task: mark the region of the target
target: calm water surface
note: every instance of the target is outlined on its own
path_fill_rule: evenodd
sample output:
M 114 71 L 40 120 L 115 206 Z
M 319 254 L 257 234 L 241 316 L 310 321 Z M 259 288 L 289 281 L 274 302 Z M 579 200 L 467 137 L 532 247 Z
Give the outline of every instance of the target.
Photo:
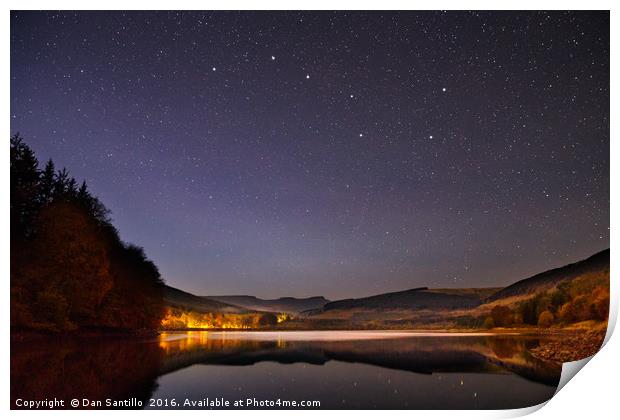
M 528 350 L 543 340 L 535 336 L 365 331 L 306 331 L 302 332 L 171 332 L 149 340 L 91 340 L 42 342 L 23 344 L 13 343 L 11 349 L 11 398 L 61 398 L 118 399 L 137 398 L 147 409 L 151 399 L 161 402 L 174 399 L 180 405 L 186 400 L 203 402 L 207 399 L 241 400 L 272 401 L 319 401 L 321 409 L 408 409 L 493 409 L 526 407 L 547 401 L 554 394 L 561 372 L 561 365 L 543 362 L 531 356 Z

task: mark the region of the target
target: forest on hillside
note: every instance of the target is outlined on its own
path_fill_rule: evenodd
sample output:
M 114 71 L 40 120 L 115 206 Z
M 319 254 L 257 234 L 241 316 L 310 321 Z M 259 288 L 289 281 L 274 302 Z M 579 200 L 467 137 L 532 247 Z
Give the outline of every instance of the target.
M 11 330 L 32 330 L 58 332 L 82 329 L 115 330 L 152 330 L 158 328 L 165 311 L 161 288 L 163 281 L 156 265 L 148 259 L 141 248 L 122 241 L 109 216 L 110 212 L 99 199 L 90 192 L 85 182 L 79 184 L 65 168 L 58 170 L 50 159 L 42 168 L 32 150 L 17 133 L 10 138 L 11 300 Z
M 524 325 L 534 325 L 545 328 L 555 325 L 564 326 L 585 321 L 606 322 L 608 318 L 610 298 L 609 287 L 609 269 L 604 272 L 595 272 L 582 275 L 575 278 L 563 281 L 551 290 L 540 292 L 511 306 L 505 305 L 494 306 L 484 321 L 484 328 L 519 326 Z

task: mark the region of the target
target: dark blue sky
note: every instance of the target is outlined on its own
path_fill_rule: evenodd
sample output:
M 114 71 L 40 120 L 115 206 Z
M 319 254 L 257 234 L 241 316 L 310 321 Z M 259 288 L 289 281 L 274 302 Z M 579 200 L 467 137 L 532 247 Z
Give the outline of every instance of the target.
M 50 157 L 87 183 L 109 208 L 123 239 L 144 247 L 169 284 L 199 294 L 254 294 L 262 297 L 321 295 L 331 298 L 354 297 L 421 286 L 459 287 L 504 285 L 540 271 L 580 259 L 609 246 L 609 14 L 605 12 L 472 12 L 179 12 L 12 12 L 11 17 L 11 132 L 20 132 L 42 162 Z

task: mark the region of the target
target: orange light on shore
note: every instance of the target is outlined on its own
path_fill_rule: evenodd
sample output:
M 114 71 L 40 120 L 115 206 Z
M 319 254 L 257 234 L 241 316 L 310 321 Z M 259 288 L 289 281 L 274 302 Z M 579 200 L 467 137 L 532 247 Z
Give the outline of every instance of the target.
M 161 322 L 161 326 L 163 330 L 186 329 L 247 329 L 259 327 L 261 314 L 256 313 L 240 314 L 201 313 L 190 311 L 186 311 L 182 309 L 169 307 L 164 317 Z M 286 316 L 283 320 L 289 319 L 286 314 L 282 314 Z M 281 322 L 279 315 L 278 322 Z

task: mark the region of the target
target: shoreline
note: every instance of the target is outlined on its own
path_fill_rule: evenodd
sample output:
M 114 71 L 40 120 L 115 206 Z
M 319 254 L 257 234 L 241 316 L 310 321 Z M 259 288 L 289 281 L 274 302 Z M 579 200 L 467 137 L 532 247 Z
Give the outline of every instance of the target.
M 368 329 L 284 329 L 280 328 L 262 329 L 186 329 L 164 330 L 141 330 L 137 331 L 117 330 L 85 329 L 67 332 L 55 333 L 47 331 L 19 330 L 11 331 L 10 340 L 11 344 L 19 345 L 44 341 L 68 341 L 127 340 L 141 340 L 158 338 L 166 334 L 211 333 L 236 335 L 237 334 L 253 333 L 259 336 L 263 334 L 283 334 L 308 333 L 307 340 L 321 341 L 325 339 L 324 335 L 334 332 L 339 332 L 352 337 L 340 337 L 340 339 L 359 339 L 354 335 L 367 334 L 369 339 L 374 335 L 383 335 L 386 339 L 391 336 L 412 337 L 418 336 L 422 337 L 511 336 L 522 336 L 543 339 L 536 346 L 528 350 L 531 356 L 542 361 L 560 363 L 584 359 L 597 353 L 601 347 L 608 328 L 606 324 L 590 328 L 568 327 L 547 329 L 527 328 L 461 329 Z
M 10 331 L 11 340 L 21 341 L 34 337 L 46 338 L 69 337 L 83 338 L 92 337 L 151 337 L 166 333 L 177 332 L 382 332 L 432 334 L 454 334 L 523 335 L 558 336 L 570 336 L 581 335 L 585 333 L 594 333 L 598 334 L 606 332 L 606 328 L 576 328 L 570 326 L 562 328 L 510 327 L 505 327 L 489 329 L 443 328 L 312 328 L 305 329 L 301 328 L 187 328 L 140 330 L 107 329 L 95 328 L 85 328 L 68 331 L 55 331 L 16 329 Z
M 580 360 L 594 355 L 601 349 L 607 329 L 595 331 L 582 331 L 577 334 L 560 335 L 558 339 L 542 343 L 530 350 L 530 353 L 535 357 L 541 360 L 562 363 Z
M 164 329 L 159 330 L 159 333 L 180 332 L 317 332 L 321 331 L 328 332 L 346 332 L 350 331 L 355 332 L 407 332 L 425 334 L 477 334 L 500 335 L 538 335 L 553 336 L 576 335 L 588 330 L 587 329 L 577 328 L 559 328 L 547 329 L 532 327 L 520 328 L 515 328 L 472 329 L 456 328 L 404 328 L 400 329 L 392 328 L 311 328 L 307 329 L 299 328 L 243 328 L 235 329 L 213 328 L 186 328 Z

